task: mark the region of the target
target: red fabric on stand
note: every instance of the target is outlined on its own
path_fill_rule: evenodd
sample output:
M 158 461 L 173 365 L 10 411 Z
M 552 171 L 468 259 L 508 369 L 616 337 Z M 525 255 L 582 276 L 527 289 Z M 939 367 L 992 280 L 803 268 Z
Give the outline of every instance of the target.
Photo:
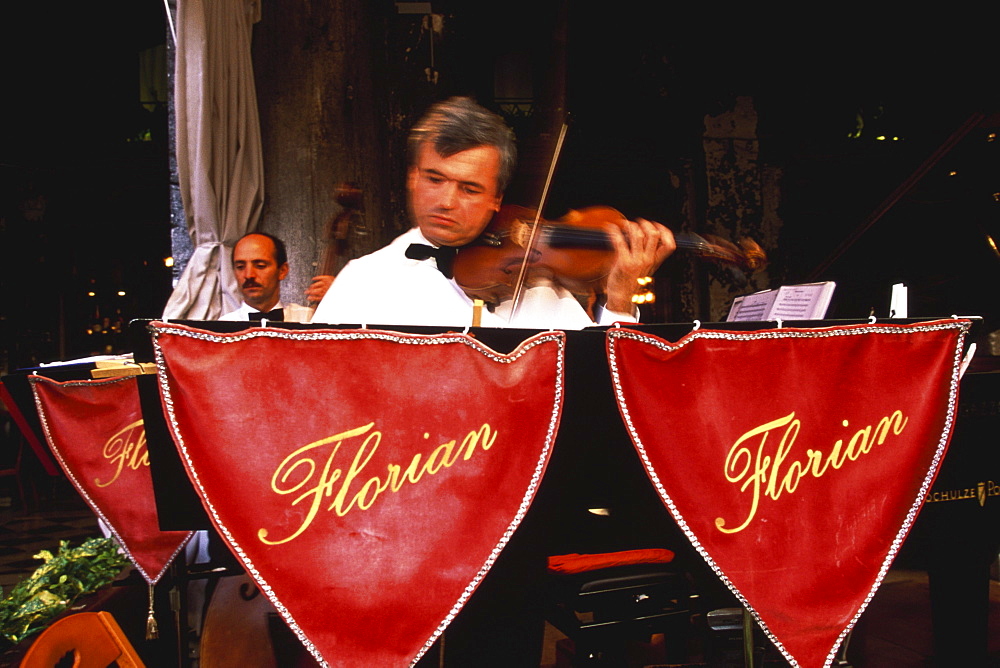
M 153 322 L 161 394 L 172 433 L 190 478 L 218 531 L 315 658 L 339 666 L 407 666 L 429 648 L 477 588 L 526 513 L 544 473 L 561 416 L 565 336 L 557 331 L 532 337 L 505 356 L 464 335 L 421 336 L 370 330 L 351 331 L 262 329 L 228 335 Z
M 39 376 L 29 376 L 40 417 L 49 445 L 67 476 L 94 512 L 107 524 L 127 555 L 148 583 L 155 584 L 173 559 L 191 536 L 192 532 L 160 531 L 145 443 L 145 434 L 135 377 L 58 382 Z
M 608 331 L 609 362 L 621 413 L 640 457 L 661 498 L 701 555 L 756 617 L 768 635 L 793 665 L 814 667 L 830 665 L 837 648 L 880 583 L 913 522 L 943 458 L 951 432 L 958 395 L 959 362 L 968 321 L 940 321 L 915 325 L 868 325 L 815 329 L 775 329 L 753 332 L 697 330 L 674 344 L 636 331 L 617 329 Z

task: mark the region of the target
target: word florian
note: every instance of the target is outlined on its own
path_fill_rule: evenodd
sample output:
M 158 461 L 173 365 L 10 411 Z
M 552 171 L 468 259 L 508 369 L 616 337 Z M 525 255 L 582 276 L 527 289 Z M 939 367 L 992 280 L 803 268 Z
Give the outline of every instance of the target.
M 344 517 L 354 509 L 367 510 L 383 492 L 396 493 L 407 483 L 416 484 L 426 475 L 434 475 L 460 461 L 469 461 L 478 449 L 489 451 L 498 435 L 488 424 L 468 433 L 462 441 L 451 440 L 436 446 L 426 457 L 421 453 L 415 453 L 405 469 L 399 464 L 388 463 L 384 472 L 364 473 L 366 468 L 381 444 L 382 433 L 373 429 L 373 422 L 308 444 L 294 451 L 281 462 L 272 476 L 271 490 L 279 495 L 298 494 L 292 502 L 293 506 L 303 502 L 308 503 L 308 509 L 302 523 L 291 535 L 279 540 L 268 540 L 268 529 L 260 528 L 258 538 L 268 546 L 286 543 L 300 536 L 311 524 L 322 507 L 324 499 L 333 497 L 326 509 Z M 350 465 L 345 468 L 339 463 L 347 458 L 338 458 L 342 445 L 346 451 L 352 442 L 355 449 Z M 323 461 L 322 446 L 334 445 Z
M 724 533 L 737 533 L 746 528 L 755 518 L 762 495 L 776 501 L 783 493 L 793 494 L 804 477 L 822 478 L 831 469 L 838 470 L 848 461 L 854 462 L 871 451 L 874 446 L 883 444 L 889 434 L 900 435 L 908 421 L 898 409 L 887 417 L 882 418 L 875 427 L 869 425 L 855 432 L 845 446 L 843 439 L 836 440 L 828 454 L 818 449 L 806 448 L 804 459 L 789 459 L 801 426 L 794 412 L 754 428 L 739 437 L 730 449 L 725 462 L 725 477 L 730 483 L 741 484 L 739 492 L 751 492 L 750 508 L 744 521 L 734 528 L 727 528 L 725 518 L 715 519 L 716 528 Z M 771 441 L 780 438 L 772 454 L 768 454 L 768 441 L 773 432 Z M 842 423 L 846 428 L 849 423 L 845 419 Z
M 143 420 L 140 419 L 124 428 L 107 440 L 103 449 L 103 455 L 105 459 L 110 461 L 114 467 L 114 473 L 112 478 L 105 483 L 95 478 L 94 483 L 99 487 L 106 487 L 116 481 L 126 467 L 132 470 L 136 470 L 149 464 Z

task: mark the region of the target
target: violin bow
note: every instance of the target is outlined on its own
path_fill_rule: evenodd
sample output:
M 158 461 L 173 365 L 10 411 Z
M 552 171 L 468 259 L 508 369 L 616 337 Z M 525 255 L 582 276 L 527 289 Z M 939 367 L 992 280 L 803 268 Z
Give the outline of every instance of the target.
M 540 199 L 525 249 L 517 279 L 514 286 L 513 303 L 508 319 L 508 325 L 512 322 L 518 311 L 524 288 L 531 251 L 534 246 L 536 235 L 541 218 L 541 213 L 546 202 L 555 169 L 567 133 L 568 125 L 564 122 L 561 127 Z

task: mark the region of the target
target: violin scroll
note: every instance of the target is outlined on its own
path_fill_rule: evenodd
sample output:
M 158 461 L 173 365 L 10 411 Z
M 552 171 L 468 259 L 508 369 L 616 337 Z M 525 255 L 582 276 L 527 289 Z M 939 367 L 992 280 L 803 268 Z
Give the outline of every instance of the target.
M 744 237 L 739 240 L 738 245 L 714 235 L 701 235 L 691 232 L 677 232 L 674 236 L 679 249 L 685 249 L 707 259 L 719 261 L 739 268 L 746 272 L 751 274 L 767 265 L 767 257 L 761 246 L 751 239 Z

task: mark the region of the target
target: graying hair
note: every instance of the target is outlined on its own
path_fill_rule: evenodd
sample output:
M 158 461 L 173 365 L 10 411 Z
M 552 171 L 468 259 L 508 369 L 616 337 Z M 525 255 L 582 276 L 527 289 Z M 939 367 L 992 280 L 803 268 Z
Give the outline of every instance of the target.
M 485 109 L 467 97 L 453 97 L 447 100 L 434 104 L 411 130 L 408 140 L 409 161 L 411 166 L 416 164 L 421 145 L 429 141 L 441 157 L 449 157 L 462 151 L 483 146 L 494 146 L 500 153 L 500 163 L 497 181 L 497 193 L 503 193 L 508 185 L 513 174 L 517 159 L 514 133 L 500 116 Z

